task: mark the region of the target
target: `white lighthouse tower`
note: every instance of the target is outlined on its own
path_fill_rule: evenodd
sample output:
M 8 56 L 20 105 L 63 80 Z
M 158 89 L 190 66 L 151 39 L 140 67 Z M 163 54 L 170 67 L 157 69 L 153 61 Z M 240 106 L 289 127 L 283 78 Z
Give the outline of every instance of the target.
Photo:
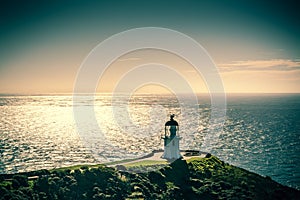
M 170 116 L 170 121 L 166 122 L 165 125 L 165 134 L 162 138 L 164 141 L 164 152 L 162 156 L 162 158 L 166 159 L 171 160 L 177 159 L 183 157 L 180 155 L 179 144 L 179 140 L 182 138 L 180 138 L 178 133 L 179 131 L 179 126 L 177 122 L 173 119 L 175 115 L 173 114 L 171 115 Z

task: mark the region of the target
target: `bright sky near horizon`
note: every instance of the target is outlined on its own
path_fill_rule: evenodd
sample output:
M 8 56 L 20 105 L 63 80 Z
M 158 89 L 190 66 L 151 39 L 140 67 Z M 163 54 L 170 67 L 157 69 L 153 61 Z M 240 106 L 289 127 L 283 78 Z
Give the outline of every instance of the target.
M 129 29 L 141 27 L 162 27 L 172 29 L 183 33 L 193 38 L 205 48 L 217 66 L 226 92 L 300 93 L 300 27 L 297 1 L 290 0 L 272 1 L 212 1 L 206 0 L 202 1 L 192 0 L 185 1 L 177 0 L 161 1 L 157 0 L 149 1 L 126 0 L 122 1 L 52 1 L 46 2 L 28 0 L 23 2 L 8 1 L 3 3 L 0 8 L 0 93 L 72 93 L 78 69 L 85 58 L 94 47 L 110 36 Z M 193 85 L 193 89 L 198 92 L 208 92 L 200 76 L 196 74 L 190 66 L 182 60 L 165 52 L 144 50 L 121 56 L 106 72 L 101 80 L 98 88 L 98 92 L 110 92 L 126 70 L 137 64 L 145 64 L 152 61 L 157 60 L 174 68 Z M 156 86 L 152 87 L 148 86 L 141 90 L 145 92 L 157 92 L 165 90 Z M 125 83 L 124 88 L 135 82 L 130 80 Z M 184 88 L 180 89 L 180 83 L 175 81 L 171 84 L 178 84 L 178 88 L 184 92 Z

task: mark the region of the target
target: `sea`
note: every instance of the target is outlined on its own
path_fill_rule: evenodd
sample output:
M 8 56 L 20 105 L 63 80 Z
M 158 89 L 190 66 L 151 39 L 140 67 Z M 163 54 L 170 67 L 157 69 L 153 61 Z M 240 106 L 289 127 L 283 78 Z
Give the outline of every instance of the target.
M 50 169 L 81 164 L 104 163 L 143 156 L 157 149 L 163 149 L 162 137 L 165 130 L 165 122 L 169 120 L 169 114 L 175 114 L 175 119 L 179 124 L 180 148 L 205 151 L 215 155 L 226 162 L 264 176 L 268 176 L 281 184 L 300 189 L 300 94 L 228 94 L 217 111 L 212 100 L 212 96 L 205 94 L 184 94 L 180 96 L 173 94 L 102 94 L 88 95 L 82 94 L 75 97 L 71 94 L 15 95 L 9 95 L 1 94 L 0 99 L 0 174 L 23 172 L 42 169 Z M 220 111 L 221 115 L 216 115 L 212 113 Z

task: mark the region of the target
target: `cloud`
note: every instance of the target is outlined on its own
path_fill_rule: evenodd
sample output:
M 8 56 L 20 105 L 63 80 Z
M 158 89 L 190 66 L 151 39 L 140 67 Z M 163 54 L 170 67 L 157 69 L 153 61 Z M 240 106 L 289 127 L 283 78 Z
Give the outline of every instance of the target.
M 130 61 L 134 61 L 141 60 L 141 58 L 136 57 L 133 57 L 129 58 L 125 58 L 116 60 L 119 62 Z
M 230 63 L 226 63 L 218 64 L 218 69 L 219 67 L 220 72 L 226 72 L 245 71 L 271 71 L 275 72 L 276 71 L 280 72 L 293 71 L 299 71 L 300 69 L 300 60 L 296 59 L 295 60 L 285 59 L 273 59 L 271 60 L 253 60 L 239 61 L 235 61 Z

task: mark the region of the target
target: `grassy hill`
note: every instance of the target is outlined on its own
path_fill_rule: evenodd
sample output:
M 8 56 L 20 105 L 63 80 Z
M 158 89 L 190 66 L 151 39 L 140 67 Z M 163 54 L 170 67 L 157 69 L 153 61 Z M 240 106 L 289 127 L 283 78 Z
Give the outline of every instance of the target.
M 149 162 L 144 163 L 142 162 L 121 167 L 124 168 L 144 171 L 150 167 L 156 170 L 142 173 L 130 173 L 101 165 L 77 166 L 52 170 L 44 170 L 10 175 L 4 174 L 0 175 L 0 199 L 271 199 L 300 199 L 300 191 L 280 184 L 272 180 L 268 177 L 264 177 L 237 167 L 227 164 L 212 155 L 205 158 L 201 158 L 186 160 L 178 160 L 169 165 L 159 166 L 163 168 L 157 168 Z

